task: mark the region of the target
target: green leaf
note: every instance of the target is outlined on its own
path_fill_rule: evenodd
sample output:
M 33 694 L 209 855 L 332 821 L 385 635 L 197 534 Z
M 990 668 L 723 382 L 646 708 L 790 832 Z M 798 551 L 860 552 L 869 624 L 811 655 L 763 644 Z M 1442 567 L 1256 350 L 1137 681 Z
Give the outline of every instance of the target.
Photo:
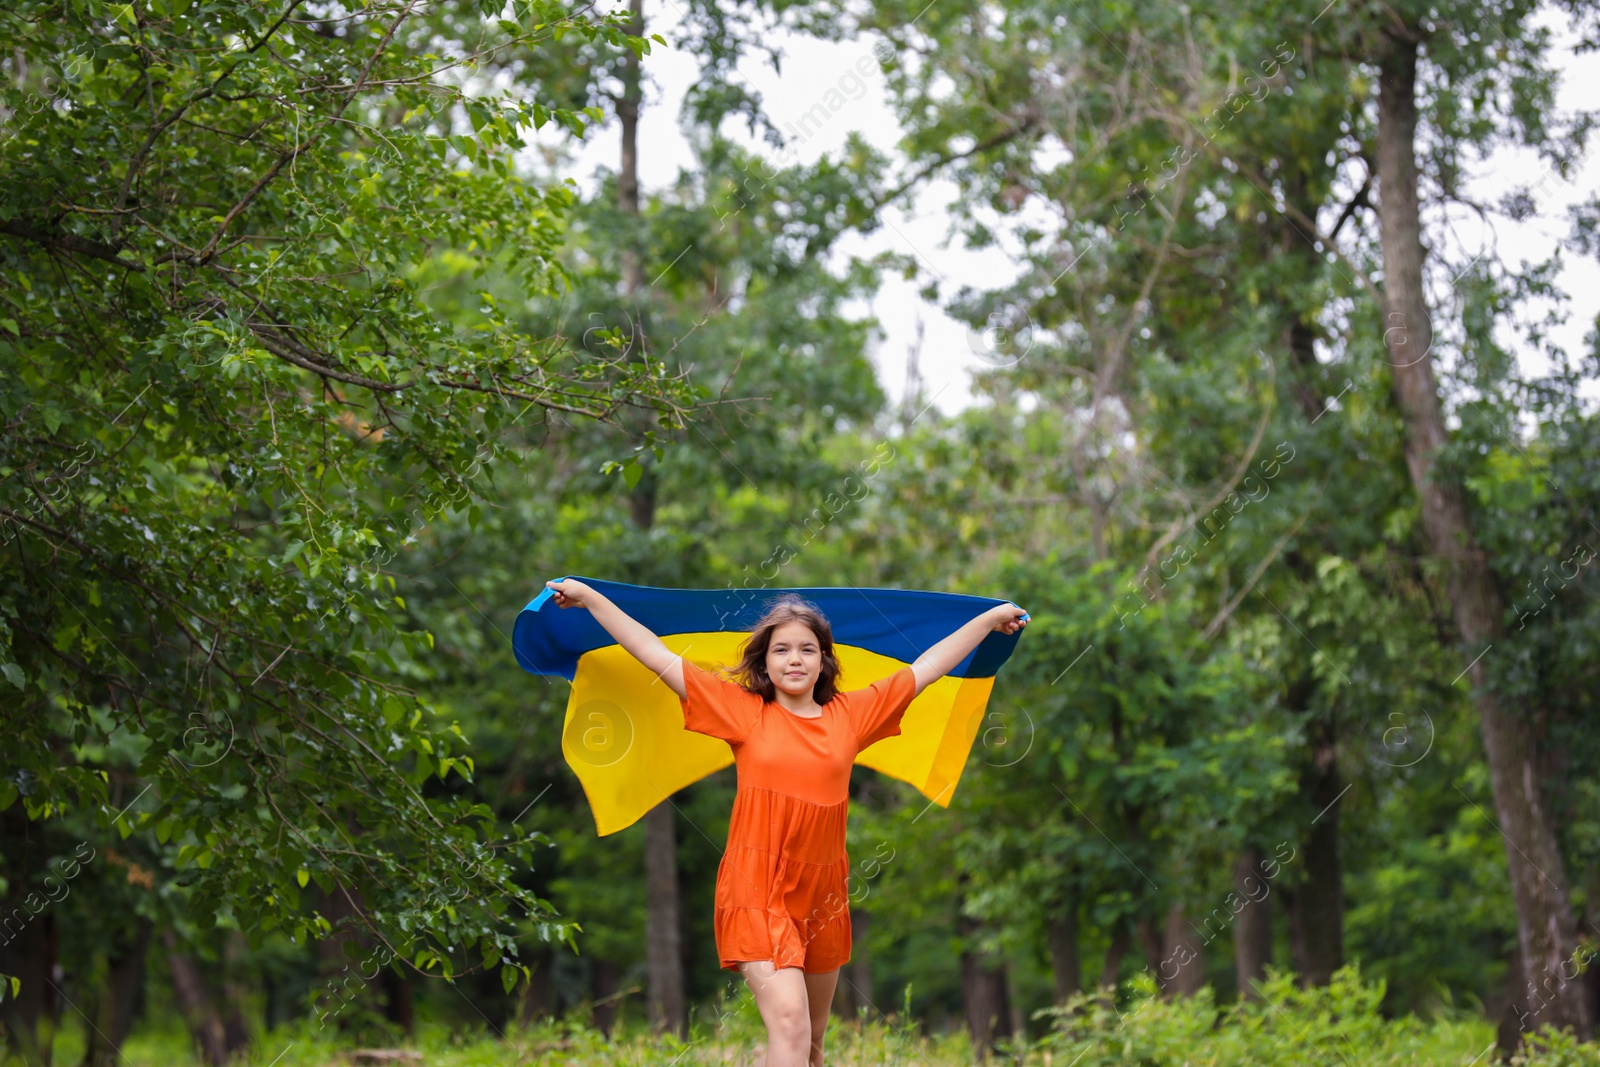
M 509 965 L 502 965 L 500 973 L 504 992 L 509 995 L 516 986 L 520 973 L 517 967 Z
M 8 662 L 0 666 L 0 672 L 19 690 L 25 688 L 26 682 L 26 676 L 18 664 L 12 662 Z
M 296 871 L 296 879 L 298 884 L 301 888 L 305 888 L 308 884 L 310 880 L 310 874 L 306 869 L 302 868 Z

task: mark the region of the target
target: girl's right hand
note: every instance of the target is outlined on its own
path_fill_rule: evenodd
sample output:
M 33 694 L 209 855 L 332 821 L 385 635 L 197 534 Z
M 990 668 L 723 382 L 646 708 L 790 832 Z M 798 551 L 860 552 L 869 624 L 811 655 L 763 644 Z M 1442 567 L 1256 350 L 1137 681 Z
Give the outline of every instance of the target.
M 546 586 L 553 591 L 553 598 L 558 607 L 564 608 L 575 607 L 588 607 L 584 596 L 591 591 L 585 584 L 575 579 L 566 579 L 559 581 L 547 581 Z

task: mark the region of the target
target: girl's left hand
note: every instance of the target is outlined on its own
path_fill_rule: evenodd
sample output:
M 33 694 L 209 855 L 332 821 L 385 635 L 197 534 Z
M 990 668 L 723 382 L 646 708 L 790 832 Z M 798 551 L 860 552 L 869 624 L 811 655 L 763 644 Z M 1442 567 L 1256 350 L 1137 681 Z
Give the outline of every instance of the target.
M 1029 619 L 1029 614 L 1015 604 L 1004 604 L 990 610 L 994 621 L 993 629 L 1006 634 L 1014 634 L 1025 626 Z

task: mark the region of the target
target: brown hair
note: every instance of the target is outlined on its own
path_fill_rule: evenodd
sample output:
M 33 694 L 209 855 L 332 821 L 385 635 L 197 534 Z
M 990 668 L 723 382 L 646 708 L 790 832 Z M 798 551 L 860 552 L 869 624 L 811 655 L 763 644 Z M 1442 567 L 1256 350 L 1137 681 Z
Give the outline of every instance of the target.
M 740 686 L 770 702 L 775 700 L 776 689 L 766 670 L 766 658 L 774 630 L 785 623 L 798 622 L 808 626 L 817 637 L 821 661 L 820 676 L 813 689 L 813 698 L 819 705 L 829 703 L 838 692 L 837 683 L 842 674 L 842 668 L 835 653 L 831 626 L 816 606 L 796 594 L 785 594 L 773 600 L 760 620 L 752 627 L 751 634 L 742 647 L 741 660 L 729 671 Z

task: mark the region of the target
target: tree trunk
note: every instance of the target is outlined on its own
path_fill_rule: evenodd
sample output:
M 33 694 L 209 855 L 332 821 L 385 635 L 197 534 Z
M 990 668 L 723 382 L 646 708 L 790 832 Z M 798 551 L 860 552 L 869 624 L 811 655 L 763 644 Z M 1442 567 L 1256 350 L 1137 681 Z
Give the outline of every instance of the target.
M 52 1059 L 54 1035 L 59 1014 L 59 1000 L 52 979 L 58 953 L 57 924 L 48 903 L 37 913 L 30 910 L 24 901 L 44 899 L 25 892 L 6 903 L 0 919 L 3 929 L 0 951 L 0 973 L 19 978 L 22 984 L 15 998 L 8 987 L 0 1004 L 0 1022 L 4 1023 L 7 1047 L 26 1064 L 48 1067 Z M 27 883 L 20 878 L 13 881 L 13 892 L 24 889 Z
M 621 128 L 621 156 L 618 183 L 619 210 L 637 219 L 639 212 L 639 193 L 637 136 L 642 96 L 639 58 L 630 50 L 623 52 L 621 76 L 623 91 L 616 103 Z M 623 287 L 629 297 L 635 297 L 645 288 L 642 259 L 633 234 L 622 243 Z M 634 36 L 643 36 L 642 0 L 630 0 L 631 18 L 626 32 Z
M 609 1037 L 619 1009 L 619 969 L 613 961 L 602 958 L 595 958 L 592 965 L 591 984 L 592 1008 L 592 1019 L 595 1029 Z
M 688 1016 L 686 1003 L 680 892 L 675 824 L 676 810 L 669 797 L 644 816 L 647 920 L 645 935 L 647 985 L 646 1010 L 650 1026 L 656 1032 L 672 1031 L 682 1038 L 688 1038 Z M 635 520 L 643 531 L 653 522 L 655 475 L 650 468 L 629 498 Z
M 1099 982 L 1100 987 L 1115 987 L 1119 981 L 1121 964 L 1130 946 L 1130 937 L 1125 922 L 1118 922 L 1111 935 Z
M 982 925 L 964 914 L 958 920 L 958 929 L 963 941 L 960 963 L 962 992 L 966 1019 L 975 1056 L 981 1060 L 988 1058 L 997 1039 L 1010 1034 L 1011 1026 L 1004 964 L 976 948 L 973 942 Z
M 1583 978 L 1591 1026 L 1600 1029 L 1600 960 L 1593 955 L 1597 948 L 1591 941 L 1588 946 L 1591 953 Z M 1600 868 L 1593 869 L 1586 909 L 1586 923 L 1590 930 L 1600 930 Z
M 1303 230 L 1295 224 L 1289 211 L 1278 216 L 1278 254 L 1289 266 L 1273 299 L 1279 304 L 1283 318 L 1282 339 L 1290 359 L 1289 391 L 1308 423 L 1316 421 L 1325 409 L 1327 367 L 1318 360 L 1316 353 L 1317 328 L 1316 316 L 1319 305 L 1306 294 L 1316 291 L 1307 284 L 1324 270 L 1323 253 L 1307 241 Z M 1308 175 L 1298 167 L 1287 167 L 1281 175 L 1283 194 L 1287 206 L 1308 218 L 1316 218 L 1322 205 L 1310 192 Z M 1339 133 L 1335 130 L 1321 138 L 1326 149 L 1333 149 Z
M 1503 1059 L 1507 1060 L 1521 1049 L 1523 1025 L 1522 1020 L 1527 1016 L 1529 1009 L 1525 978 L 1525 969 L 1518 944 L 1513 940 L 1504 987 L 1503 1002 L 1496 1016 L 1496 1040 Z
M 1015 1058 L 1019 1065 L 1022 1061 L 1022 1047 L 1027 1035 L 1026 1022 L 1020 998 L 1016 994 L 1015 961 L 1008 957 L 1000 974 L 1003 982 L 1002 989 L 1008 1008 L 1008 1022 L 1007 1031 L 1014 1041 Z
M 962 989 L 965 1015 L 975 1056 L 981 1060 L 989 1057 L 997 1040 L 1008 1035 L 1010 1028 L 1010 1014 L 1003 966 L 996 966 L 976 953 L 963 952 L 961 956 Z
M 536 950 L 531 959 L 532 973 L 519 1010 L 519 1020 L 525 1028 L 551 1017 L 553 989 L 550 972 L 554 954 L 547 948 Z
M 1423 254 L 1415 156 L 1418 35 L 1392 31 L 1381 58 L 1377 159 L 1380 234 L 1384 272 L 1385 342 L 1391 357 L 1394 395 L 1404 421 L 1406 462 L 1420 499 L 1422 520 L 1433 555 L 1441 562 L 1479 716 L 1500 832 L 1504 835 L 1524 970 L 1532 1007 L 1524 1025 L 1570 1027 L 1582 1038 L 1590 1037 L 1592 1024 L 1581 983 L 1564 980 L 1578 946 L 1573 911 L 1567 895 L 1564 864 L 1536 770 L 1537 723 L 1505 710 L 1488 684 L 1482 656 L 1503 637 L 1504 603 L 1484 553 L 1476 544 L 1463 489 L 1458 482 L 1433 478 L 1436 456 L 1448 439 L 1430 354 L 1432 333 L 1423 287 Z
M 1233 888 L 1239 899 L 1245 902 L 1233 924 L 1236 978 L 1241 999 L 1253 1000 L 1259 997 L 1255 984 L 1265 980 L 1267 967 L 1272 958 L 1272 919 L 1270 899 L 1271 887 L 1261 868 L 1262 854 L 1258 848 L 1248 847 L 1239 856 L 1234 864 Z
M 1311 762 L 1302 770 L 1301 789 L 1314 816 L 1304 847 L 1304 879 L 1297 887 L 1290 901 L 1291 946 L 1293 961 L 1302 986 L 1326 986 L 1342 964 L 1342 870 L 1338 847 L 1339 801 L 1342 788 L 1337 770 L 1335 737 L 1331 718 L 1316 723 Z
M 175 997 L 182 1015 L 205 1063 L 217 1067 L 227 1061 L 229 1054 L 225 1025 L 209 992 L 209 984 L 196 959 L 182 950 L 174 933 L 170 928 L 163 931 L 162 939 L 167 952 L 167 960 Z
M 658 1032 L 670 1030 L 686 1038 L 687 1034 L 680 931 L 679 898 L 674 806 L 663 802 L 646 814 L 646 876 L 648 900 L 648 917 L 646 950 L 648 978 L 647 1012 L 651 1028 Z
M 1146 968 L 1155 977 L 1158 989 L 1165 991 L 1166 984 L 1161 977 L 1161 967 L 1163 960 L 1163 946 L 1162 933 L 1155 920 L 1147 916 L 1139 919 L 1136 924 L 1136 930 L 1141 950 L 1144 956 Z
M 116 1067 L 120 1059 L 120 1048 L 131 1029 L 143 982 L 149 946 L 153 936 L 153 922 L 140 916 L 130 943 L 109 960 L 106 987 L 94 1000 L 87 1014 L 94 1020 L 87 1033 L 83 1067 Z
M 248 944 L 244 934 L 237 930 L 230 930 L 225 934 L 224 965 L 222 979 L 223 1003 L 222 1007 L 225 1047 L 229 1055 L 248 1047 L 250 1037 L 244 1011 L 249 994 L 249 985 L 245 977 L 248 964 Z
M 1166 917 L 1163 944 L 1162 969 L 1157 969 L 1157 974 L 1169 996 L 1193 996 L 1205 986 L 1204 940 L 1186 916 L 1181 904 L 1173 904 Z
M 686 1038 L 688 1034 L 681 932 L 674 810 L 665 802 L 645 815 L 645 855 L 648 920 L 646 936 L 647 1014 L 652 1030 L 670 1030 Z M 630 50 L 623 52 L 621 78 L 624 90 L 616 101 L 621 129 L 621 152 L 618 185 L 618 209 L 637 225 L 640 214 L 638 166 L 638 127 L 643 98 L 639 58 Z M 645 289 L 643 262 L 636 235 L 630 233 L 623 243 L 621 256 L 623 288 L 630 300 L 636 302 Z M 635 487 L 629 501 L 634 522 L 642 531 L 652 527 L 655 508 L 652 471 L 645 471 L 648 481 Z M 643 0 L 630 0 L 629 35 L 644 35 Z M 642 324 L 634 324 L 634 342 L 641 340 Z
M 358 959 L 369 959 L 372 948 L 370 936 L 357 927 L 341 921 L 359 915 L 361 899 L 355 891 L 336 885 L 332 890 L 318 894 L 318 911 L 334 925 L 334 932 L 316 944 L 319 985 L 317 996 L 320 1006 L 318 1010 L 319 1029 L 331 1024 L 342 1029 L 350 1024 L 355 1015 L 344 1014 L 351 1004 L 373 996 L 362 965 L 351 961 L 344 951 L 345 942 L 353 942 L 359 950 Z
M 398 970 L 391 964 L 379 973 L 379 983 L 383 993 L 383 1013 L 386 1020 L 394 1024 L 409 1038 L 414 1035 L 414 985 L 408 975 Z
M 1074 892 L 1050 920 L 1048 931 L 1048 945 L 1052 969 L 1054 1002 L 1059 1006 L 1082 989 L 1079 937 L 1078 897 Z

